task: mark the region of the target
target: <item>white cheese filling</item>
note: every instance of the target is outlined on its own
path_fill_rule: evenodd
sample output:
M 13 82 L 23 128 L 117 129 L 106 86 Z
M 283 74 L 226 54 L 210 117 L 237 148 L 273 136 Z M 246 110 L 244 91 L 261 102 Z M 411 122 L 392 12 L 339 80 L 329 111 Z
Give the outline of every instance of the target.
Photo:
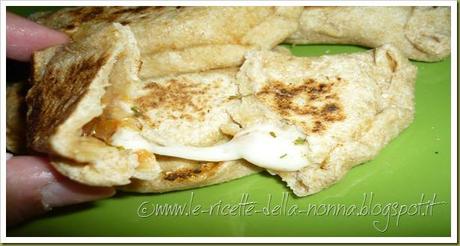
M 176 146 L 163 146 L 150 142 L 137 131 L 127 128 L 120 128 L 112 137 L 112 144 L 116 146 L 134 150 L 147 150 L 153 153 L 161 155 L 199 161 L 210 161 L 212 162 L 244 159 L 253 164 L 265 168 L 280 171 L 296 171 L 310 164 L 307 154 L 309 149 L 306 140 L 306 135 L 301 132 L 294 127 L 288 127 L 282 128 L 269 124 L 259 124 L 242 130 L 235 135 L 232 140 L 226 143 L 208 147 L 199 147 L 175 145 Z

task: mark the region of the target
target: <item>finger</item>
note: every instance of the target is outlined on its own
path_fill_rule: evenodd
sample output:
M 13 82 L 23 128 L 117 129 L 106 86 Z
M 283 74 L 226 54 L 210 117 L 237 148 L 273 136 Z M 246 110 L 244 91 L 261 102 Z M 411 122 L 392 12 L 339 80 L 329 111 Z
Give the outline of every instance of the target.
M 21 61 L 29 61 L 33 52 L 39 50 L 55 45 L 65 43 L 69 41 L 69 39 L 65 34 L 49 28 L 45 27 L 19 16 L 7 12 L 6 17 L 6 39 L 7 43 L 6 50 L 7 48 L 6 56 L 9 58 Z
M 111 196 L 115 194 L 115 189 L 106 187 L 89 187 L 70 180 L 53 170 L 48 161 L 44 158 L 25 156 L 16 156 L 7 161 L 6 195 L 7 209 L 7 226 L 14 225 L 32 217 L 42 214 L 54 207 L 57 207 L 91 201 Z

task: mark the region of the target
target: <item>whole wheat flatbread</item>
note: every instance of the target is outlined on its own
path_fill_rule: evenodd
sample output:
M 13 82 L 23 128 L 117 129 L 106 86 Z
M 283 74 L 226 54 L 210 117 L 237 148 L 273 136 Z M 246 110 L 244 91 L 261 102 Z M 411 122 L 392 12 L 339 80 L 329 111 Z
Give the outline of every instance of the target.
M 279 175 L 293 190 L 296 195 L 303 196 L 317 192 L 337 182 L 351 167 L 374 157 L 381 148 L 411 123 L 414 114 L 413 92 L 416 70 L 396 47 L 387 45 L 368 52 L 312 58 L 299 58 L 268 51 L 249 52 L 241 69 L 231 68 L 199 72 L 175 74 L 177 71 L 167 76 L 148 78 L 139 76 L 143 60 L 141 40 L 135 33 L 132 26 L 104 21 L 93 23 L 94 27 L 84 24 L 76 29 L 73 43 L 51 48 L 34 54 L 33 84 L 26 99 L 28 105 L 27 122 L 27 140 L 32 149 L 49 155 L 57 170 L 72 179 L 89 185 L 106 186 L 117 186 L 124 190 L 143 192 L 159 192 L 196 187 L 223 182 L 262 170 L 243 160 L 224 162 L 200 162 L 156 155 L 147 151 L 136 151 L 112 145 L 114 133 L 121 128 L 128 128 L 138 132 L 149 141 L 165 145 L 211 146 L 228 141 L 242 128 L 262 122 L 274 121 L 279 124 L 293 125 L 308 135 L 304 143 L 309 152 L 310 165 L 296 172 L 270 172 Z M 83 36 L 76 35 L 82 28 L 87 28 Z
M 137 76 L 140 55 L 130 28 L 114 24 L 83 40 L 78 41 L 56 51 L 54 56 L 36 56 L 46 58 L 45 72 L 37 73 L 37 78 L 28 94 L 28 140 L 33 149 L 50 154 L 57 170 L 70 178 L 89 185 L 114 186 L 123 185 L 122 189 L 141 192 L 158 192 L 202 186 L 226 181 L 261 170 L 245 161 L 206 163 L 159 156 L 148 152 L 112 147 L 113 133 L 121 127 L 134 129 L 150 141 L 164 145 L 175 144 L 195 146 L 210 146 L 227 141 L 241 129 L 258 123 L 275 121 L 281 124 L 295 125 L 307 135 L 305 146 L 309 151 L 309 159 L 312 164 L 296 172 L 269 172 L 279 174 L 296 195 L 303 196 L 317 192 L 337 182 L 353 166 L 373 158 L 383 146 L 400 133 L 414 119 L 413 88 L 416 70 L 397 49 L 389 45 L 368 52 L 312 58 L 298 58 L 273 52 L 250 52 L 240 70 L 231 69 L 179 75 L 141 81 Z
M 39 81 L 35 81 L 27 96 L 28 112 L 27 117 L 28 143 L 34 150 L 52 155 L 54 164 L 58 170 L 73 179 L 94 185 L 112 185 L 129 183 L 129 179 L 135 174 L 137 165 L 137 156 L 130 151 L 119 150 L 93 138 L 84 136 L 81 129 L 88 121 L 102 113 L 104 105 L 100 103 L 110 80 L 110 75 L 116 63 L 126 63 L 126 69 L 136 69 L 140 62 L 135 58 L 138 53 L 134 38 L 129 29 L 118 24 L 114 24 L 104 28 L 99 32 L 67 46 L 60 52 L 56 52 L 45 66 Z M 120 80 L 131 79 L 126 74 Z M 128 54 L 134 58 L 128 60 Z M 68 169 L 64 163 L 69 163 Z
M 298 20 L 303 7 L 79 7 L 77 8 L 66 8 L 53 13 L 42 13 L 34 14 L 31 18 L 37 22 L 68 33 L 74 40 L 78 40 L 98 31 L 102 27 L 115 22 L 129 26 L 134 34 L 140 49 L 142 60 L 140 74 L 141 78 L 155 77 L 179 73 L 203 71 L 211 69 L 240 66 L 245 52 L 255 49 L 271 49 L 283 41 L 297 29 Z
M 238 89 L 236 80 L 237 68 L 220 70 L 171 76 L 142 81 L 138 84 L 135 97 L 131 105 L 135 108 L 135 114 L 136 126 L 129 129 L 136 131 L 150 142 L 162 145 L 179 145 L 201 147 L 216 145 L 231 140 L 231 129 L 235 125 L 229 114 L 228 109 L 238 104 Z M 185 159 L 155 155 L 161 175 L 153 179 L 133 179 L 131 184 L 120 188 L 126 190 L 140 192 L 161 192 L 165 191 L 190 188 L 219 183 L 260 171 L 261 169 L 243 160 L 230 161 L 215 163 L 185 160 Z M 116 142 L 114 135 L 107 142 Z
M 241 161 L 206 163 L 170 158 L 163 158 L 146 151 L 134 151 L 110 146 L 110 134 L 119 127 L 140 127 L 146 132 L 159 139 L 163 136 L 167 139 L 176 137 L 177 141 L 187 141 L 199 145 L 212 144 L 227 138 L 213 121 L 223 124 L 230 121 L 228 114 L 217 106 L 232 103 L 231 96 L 237 92 L 235 82 L 236 70 L 219 71 L 170 77 L 153 81 L 141 81 L 137 75 L 141 60 L 135 37 L 129 27 L 118 24 L 111 24 L 87 37 L 63 47 L 55 48 L 36 54 L 34 60 L 43 71 L 34 68 L 34 83 L 27 96 L 28 111 L 27 118 L 28 142 L 32 149 L 50 155 L 52 164 L 58 171 L 74 180 L 85 184 L 99 186 L 118 186 L 132 184 L 123 188 L 129 190 L 159 192 L 196 187 L 222 182 L 250 174 L 261 170 L 246 162 Z M 203 93 L 199 101 L 188 100 L 184 97 L 193 95 L 197 92 Z M 152 119 L 147 116 L 150 108 L 157 113 Z M 190 111 L 197 107 L 203 107 L 201 112 Z M 175 123 L 176 129 L 163 129 Z M 198 122 L 203 122 L 201 129 L 196 127 Z M 184 90 L 181 85 L 186 85 L 189 90 Z M 158 94 L 161 89 L 166 95 Z M 209 80 L 208 86 L 202 81 Z M 160 131 L 156 131 L 153 127 L 159 127 Z M 206 112 L 212 103 L 213 108 Z M 132 109 L 138 106 L 140 111 Z M 217 85 L 222 80 L 221 87 Z
M 299 29 L 285 41 L 297 44 L 321 44 L 325 43 L 336 44 L 355 44 L 374 48 L 386 44 L 392 44 L 396 47 L 406 56 L 411 59 L 423 61 L 439 61 L 450 54 L 451 27 L 450 22 L 450 7 L 418 7 L 400 6 L 386 7 L 382 6 L 370 7 L 305 7 L 300 19 Z
M 412 122 L 414 115 L 414 86 L 416 75 L 416 67 L 409 63 L 402 53 L 392 46 L 387 45 L 371 51 L 351 54 L 300 58 L 269 52 L 253 52 L 248 54 L 239 74 L 240 91 L 243 96 L 242 105 L 233 109 L 232 118 L 244 128 L 263 122 L 276 122 L 295 126 L 307 135 L 303 143 L 308 150 L 308 159 L 312 164 L 298 171 L 292 172 L 269 171 L 280 176 L 294 192 L 297 196 L 305 196 L 318 192 L 340 180 L 352 167 L 374 158 L 382 148 Z

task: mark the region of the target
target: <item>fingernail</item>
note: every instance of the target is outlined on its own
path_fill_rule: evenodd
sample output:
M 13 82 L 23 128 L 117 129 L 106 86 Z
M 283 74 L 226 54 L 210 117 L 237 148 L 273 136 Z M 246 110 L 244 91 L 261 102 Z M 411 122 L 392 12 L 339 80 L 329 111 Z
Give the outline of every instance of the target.
M 10 153 L 6 152 L 6 161 L 7 161 L 13 157 L 14 156 Z
M 113 188 L 95 187 L 86 186 L 71 180 L 54 171 L 46 158 L 42 158 L 26 156 L 15 156 L 7 162 L 6 181 L 6 204 L 7 216 L 6 218 L 8 226 L 13 226 L 33 217 L 39 215 L 52 208 L 62 206 L 95 200 L 111 196 L 116 193 Z
M 41 189 L 42 201 L 44 208 L 48 210 L 52 208 L 92 201 L 112 196 L 115 194 L 115 190 L 113 188 L 105 187 L 92 187 L 83 185 L 70 180 L 64 180 L 60 179 L 62 180 L 57 180 L 48 184 Z

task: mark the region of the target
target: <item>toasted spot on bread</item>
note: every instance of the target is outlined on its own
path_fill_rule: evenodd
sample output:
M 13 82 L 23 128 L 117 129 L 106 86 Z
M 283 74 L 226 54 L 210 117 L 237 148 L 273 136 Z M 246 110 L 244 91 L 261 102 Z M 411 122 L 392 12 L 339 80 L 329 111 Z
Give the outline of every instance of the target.
M 78 8 L 72 9 L 68 11 L 68 15 L 75 19 L 73 20 L 77 23 L 87 22 L 88 21 L 98 17 L 104 10 L 103 7 L 91 7 L 89 8 Z
M 141 111 L 146 112 L 150 109 L 161 108 L 168 111 L 167 117 L 173 119 L 181 119 L 187 121 L 203 121 L 206 115 L 212 108 L 210 101 L 213 94 L 212 92 L 217 89 L 217 85 L 207 84 L 187 83 L 187 81 L 171 80 L 165 84 L 155 83 L 149 83 L 144 88 L 148 90 L 148 94 L 137 99 L 136 103 Z
M 140 7 L 129 8 L 125 8 L 118 10 L 112 13 L 116 15 L 117 14 L 134 13 L 141 13 L 152 7 L 146 6 L 138 6 Z M 153 9 L 160 9 L 164 8 L 164 6 L 154 6 Z
M 152 7 L 154 6 L 124 7 L 100 7 L 97 6 L 93 7 L 86 7 L 66 8 L 60 11 L 53 13 L 45 14 L 37 20 L 42 24 L 51 25 L 53 28 L 58 29 L 72 35 L 77 34 L 82 28 L 85 29 L 86 24 L 98 26 L 110 23 L 117 22 L 123 25 L 127 25 L 149 17 L 149 15 L 157 15 L 161 12 L 165 12 L 166 8 L 162 6 Z
M 344 120 L 345 116 L 343 109 L 334 89 L 335 83 L 340 83 L 342 80 L 339 76 L 334 79 L 326 82 L 322 82 L 312 79 L 306 79 L 303 83 L 296 85 L 291 85 L 276 81 L 266 84 L 256 95 L 259 99 L 266 103 L 282 116 L 288 119 L 297 115 L 308 115 L 312 117 L 314 125 L 310 126 L 302 123 L 302 126 L 306 132 L 313 133 L 319 133 L 324 131 L 330 123 Z
M 44 74 L 43 81 L 49 81 L 46 83 L 38 83 L 34 88 L 30 90 L 26 99 L 28 106 L 33 110 L 29 110 L 27 118 L 29 125 L 28 137 L 34 140 L 33 146 L 40 148 L 46 141 L 46 139 L 32 137 L 38 132 L 42 132 L 42 136 L 51 136 L 56 127 L 69 117 L 74 111 L 82 97 L 87 93 L 89 85 L 92 82 L 100 68 L 105 64 L 109 56 L 108 54 L 99 57 L 93 57 L 77 62 L 71 64 L 68 69 L 63 70 L 58 67 L 52 67 Z M 47 103 L 52 100 L 49 98 L 55 98 L 56 101 L 63 97 L 68 99 L 57 103 Z M 56 86 L 50 88 L 48 84 L 55 84 Z M 61 90 L 65 86 L 67 92 Z M 70 93 L 73 96 L 68 96 Z M 42 117 L 44 115 L 49 117 Z M 68 93 L 68 95 L 63 94 Z
M 204 163 L 206 164 L 201 164 L 201 166 L 195 169 L 189 168 L 185 168 L 172 171 L 165 172 L 163 175 L 163 179 L 169 181 L 179 181 L 183 182 L 185 180 L 190 180 L 198 178 L 205 178 L 214 175 L 217 170 L 222 163 Z

